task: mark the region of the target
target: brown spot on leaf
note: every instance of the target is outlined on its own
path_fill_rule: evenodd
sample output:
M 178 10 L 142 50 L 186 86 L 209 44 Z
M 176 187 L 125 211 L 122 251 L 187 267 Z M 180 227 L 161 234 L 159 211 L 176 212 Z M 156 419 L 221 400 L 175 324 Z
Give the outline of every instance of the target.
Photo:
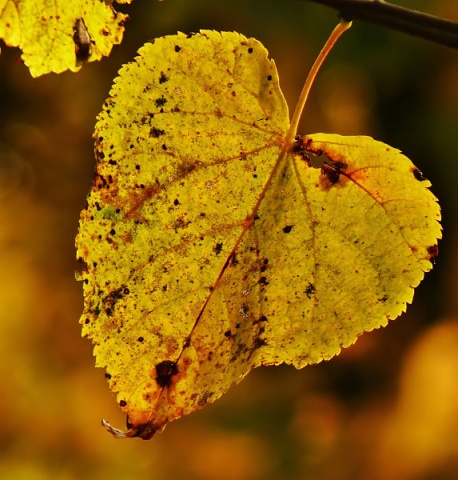
M 186 214 L 184 214 L 176 219 L 174 223 L 171 226 L 175 231 L 177 234 L 178 230 L 187 228 L 191 223 L 191 221 L 186 218 Z
M 147 200 L 151 198 L 157 193 L 159 192 L 160 188 L 159 184 L 153 186 L 149 186 L 141 188 L 141 186 L 130 193 L 128 200 L 130 207 L 126 214 L 126 217 L 132 217 L 137 216 L 139 212 Z
M 313 139 L 302 137 L 296 137 L 292 152 L 301 156 L 311 166 L 321 169 L 321 173 L 318 186 L 326 190 L 330 189 L 333 185 L 345 185 L 345 181 L 348 176 L 346 172 L 349 166 L 344 162 L 342 157 L 334 153 L 332 155 L 328 152 L 314 146 L 313 145 Z M 309 153 L 317 158 L 310 159 L 305 153 Z
M 199 406 L 202 407 L 208 403 L 208 402 L 214 394 L 214 392 L 212 392 L 206 391 L 199 400 L 198 403 Z
M 327 162 L 326 160 L 321 167 L 320 184 L 324 189 L 328 189 L 335 185 L 335 184 L 339 183 L 341 174 L 349 167 L 344 163 L 340 161 L 334 161 L 329 158 Z
M 150 130 L 149 136 L 152 138 L 157 138 L 165 134 L 165 131 L 161 129 L 155 128 L 157 127 L 152 127 Z
M 118 300 L 120 300 L 123 296 L 125 286 L 122 286 L 112 291 L 107 295 L 105 297 L 102 301 L 103 305 L 105 309 L 105 313 L 109 316 L 112 315 L 114 309 Z
M 427 248 L 428 258 L 432 263 L 435 263 L 435 257 L 437 257 L 439 252 L 438 249 L 438 245 L 434 245 Z
M 261 337 L 257 337 L 254 342 L 252 350 L 251 354 L 252 353 L 256 350 L 262 347 L 267 345 L 266 341 L 265 340 L 260 338 Z
M 172 382 L 172 377 L 178 374 L 178 368 L 175 362 L 169 360 L 165 360 L 156 365 L 155 369 L 156 373 L 156 381 L 160 387 L 164 388 L 170 386 Z
M 181 179 L 185 177 L 190 173 L 196 168 L 196 165 L 192 163 L 185 161 L 184 161 L 178 165 L 176 171 L 176 177 Z
M 127 426 L 129 430 L 126 435 L 126 436 L 131 438 L 136 437 L 140 438 L 144 440 L 148 440 L 152 438 L 156 433 L 161 431 L 165 427 L 162 425 L 157 425 L 152 422 L 143 423 L 135 426 L 127 419 Z
M 83 273 L 87 273 L 89 269 L 89 267 L 86 261 L 81 257 L 80 256 L 77 260 L 77 264 L 76 271 L 78 274 L 78 275 L 82 275 Z
M 414 176 L 418 181 L 422 181 L 426 180 L 426 178 L 423 174 L 418 168 L 414 167 L 413 166 L 411 170 Z
M 92 53 L 91 48 L 91 38 L 87 29 L 84 22 L 83 18 L 78 18 L 75 22 L 73 28 L 73 39 L 75 46 L 75 54 L 77 61 L 77 63 L 81 63 L 87 61 Z
M 160 97 L 155 100 L 155 104 L 157 108 L 164 106 L 167 102 L 167 100 L 162 94 L 161 97 Z
M 310 300 L 315 291 L 315 287 L 310 281 L 306 288 L 305 293 Z
M 292 151 L 293 154 L 300 157 L 303 160 L 310 166 L 312 165 L 311 158 L 307 155 L 307 151 L 306 148 L 307 144 L 303 142 L 303 138 L 298 135 L 295 138 L 293 146 Z

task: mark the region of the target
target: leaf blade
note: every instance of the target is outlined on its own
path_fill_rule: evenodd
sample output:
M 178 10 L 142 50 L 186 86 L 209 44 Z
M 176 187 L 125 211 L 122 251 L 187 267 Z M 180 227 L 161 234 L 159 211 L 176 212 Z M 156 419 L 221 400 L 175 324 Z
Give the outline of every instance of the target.
M 363 332 L 380 327 L 403 312 L 438 249 L 440 212 L 434 196 L 427 190 L 430 185 L 407 158 L 394 149 L 369 138 L 319 134 L 302 137 L 291 152 L 284 142 L 288 131 L 288 115 L 275 67 L 261 43 L 238 34 L 204 31 L 197 35 L 164 37 L 141 49 L 136 61 L 123 67 L 98 120 L 95 134 L 97 169 L 87 209 L 82 212 L 77 240 L 78 254 L 88 266 L 82 277 L 85 282 L 85 309 L 81 318 L 84 335 L 92 338 L 98 367 L 107 367 L 110 385 L 129 421 L 127 434 L 105 424 L 113 434 L 149 438 L 171 421 L 215 400 L 257 366 L 287 362 L 299 368 L 334 356 Z M 326 154 L 322 168 L 314 168 L 307 155 Z
M 26 1 L 16 2 L 9 0 L 5 0 L 0 8 L 0 36 L 8 46 L 18 47 L 23 51 L 22 58 L 25 64 L 29 67 L 31 75 L 35 77 L 51 72 L 60 73 L 66 70 L 77 72 L 86 61 L 95 61 L 110 54 L 113 45 L 121 43 L 124 29 L 124 23 L 129 16 L 114 11 L 112 7 L 104 2 L 96 0 L 75 0 L 71 2 L 49 2 L 44 0 L 30 2 Z

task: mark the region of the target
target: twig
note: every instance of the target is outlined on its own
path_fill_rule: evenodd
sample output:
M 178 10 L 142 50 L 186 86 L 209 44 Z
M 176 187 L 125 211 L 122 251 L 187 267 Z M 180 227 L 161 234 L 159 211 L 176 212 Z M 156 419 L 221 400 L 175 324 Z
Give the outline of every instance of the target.
M 383 0 L 305 0 L 310 1 L 330 7 L 339 11 L 340 15 L 347 20 L 361 20 L 373 23 L 453 48 L 458 48 L 458 22 L 438 17 L 403 7 L 391 4 Z

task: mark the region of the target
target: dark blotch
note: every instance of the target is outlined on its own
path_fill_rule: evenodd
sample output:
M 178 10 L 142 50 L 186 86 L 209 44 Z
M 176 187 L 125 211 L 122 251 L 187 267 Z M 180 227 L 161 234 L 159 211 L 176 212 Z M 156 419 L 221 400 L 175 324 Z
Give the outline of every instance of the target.
M 84 62 L 88 60 L 92 52 L 91 49 L 91 38 L 88 31 L 82 18 L 78 18 L 75 22 L 73 29 L 73 39 L 75 46 L 75 52 L 76 58 L 78 63 Z
M 172 382 L 172 377 L 178 374 L 178 370 L 177 366 L 175 362 L 169 360 L 165 360 L 156 365 L 155 369 L 156 371 L 156 381 L 160 387 L 164 388 L 170 386 Z
M 321 170 L 322 177 L 321 178 L 323 188 L 329 188 L 339 182 L 340 176 L 349 166 L 343 162 L 339 161 L 335 161 L 331 159 L 329 159 L 322 165 Z M 318 153 L 322 155 L 322 151 L 313 151 L 313 154 L 319 156 Z
M 439 251 L 438 250 L 438 245 L 434 245 L 427 248 L 427 252 L 429 255 L 428 259 L 434 264 L 435 263 L 435 259 L 438 255 Z
M 283 230 L 284 233 L 290 233 L 293 227 L 293 225 L 288 225 L 284 227 Z
M 321 171 L 324 176 L 326 176 L 329 181 L 332 185 L 336 184 L 339 180 L 340 174 L 340 170 L 331 165 L 325 163 L 321 168 Z
M 162 84 L 168 81 L 168 79 L 167 75 L 163 72 L 161 72 L 159 80 L 159 84 Z
M 153 127 L 150 129 L 150 133 L 149 136 L 153 138 L 157 138 L 165 134 L 165 131 L 161 129 L 155 128 L 157 127 Z
M 128 403 L 124 400 L 121 400 L 119 403 L 119 404 L 121 407 L 125 407 L 127 404 Z
M 426 180 L 426 178 L 423 174 L 418 168 L 414 168 L 412 171 L 414 176 L 418 181 L 422 181 Z
M 158 108 L 163 106 L 167 103 L 167 99 L 162 95 L 162 96 L 156 99 L 155 102 L 156 107 L 158 107 Z
M 150 422 L 143 424 L 135 426 L 135 428 L 127 419 L 127 427 L 132 431 L 128 436 L 141 438 L 143 440 L 147 440 L 151 439 L 160 428 L 156 425 Z
M 117 301 L 121 299 L 123 295 L 125 287 L 121 287 L 119 288 L 114 290 L 104 297 L 102 301 L 105 308 L 105 313 L 109 316 L 113 314 L 113 311 L 117 302 Z
M 179 45 L 175 45 L 174 49 L 177 53 L 181 51 L 181 47 Z
M 309 282 L 308 286 L 306 287 L 305 294 L 310 300 L 315 291 L 315 286 L 311 283 Z
M 217 243 L 214 248 L 214 250 L 216 254 L 217 255 L 221 253 L 223 247 L 223 243 Z
M 262 347 L 267 345 L 266 341 L 265 340 L 258 337 L 257 337 L 254 342 L 253 348 L 253 352 L 254 351 Z

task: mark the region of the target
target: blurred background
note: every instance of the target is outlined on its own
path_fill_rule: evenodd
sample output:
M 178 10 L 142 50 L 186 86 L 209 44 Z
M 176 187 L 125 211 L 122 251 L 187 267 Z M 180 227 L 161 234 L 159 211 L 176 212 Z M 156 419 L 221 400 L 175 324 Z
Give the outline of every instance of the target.
M 122 428 L 125 421 L 99 369 L 95 369 L 91 343 L 80 337 L 79 315 L 82 309 L 82 287 L 74 279 L 75 262 L 74 239 L 94 168 L 92 133 L 97 115 L 120 66 L 131 60 L 142 43 L 160 35 L 209 29 L 233 30 L 261 39 L 277 63 L 283 91 L 292 110 L 311 64 L 337 20 L 335 11 L 300 0 L 234 0 L 226 3 L 207 0 L 135 0 L 134 5 L 119 8 L 131 16 L 122 45 L 115 47 L 110 58 L 86 66 L 78 73 L 51 74 L 34 80 L 19 61 L 20 51 L 2 46 L 0 68 L 0 478 L 20 480 L 127 479 L 243 480 L 247 479 L 440 480 L 458 479 L 458 187 L 458 51 L 374 26 L 356 23 L 332 52 L 312 92 L 299 133 L 329 132 L 370 135 L 404 151 L 432 182 L 443 209 L 444 236 L 436 266 L 416 292 L 415 301 L 406 314 L 385 328 L 362 336 L 356 344 L 331 361 L 297 371 L 291 367 L 259 368 L 215 404 L 172 424 L 150 441 L 113 439 L 100 425 L 101 417 Z M 458 21 L 457 0 L 399 0 L 395 3 Z

